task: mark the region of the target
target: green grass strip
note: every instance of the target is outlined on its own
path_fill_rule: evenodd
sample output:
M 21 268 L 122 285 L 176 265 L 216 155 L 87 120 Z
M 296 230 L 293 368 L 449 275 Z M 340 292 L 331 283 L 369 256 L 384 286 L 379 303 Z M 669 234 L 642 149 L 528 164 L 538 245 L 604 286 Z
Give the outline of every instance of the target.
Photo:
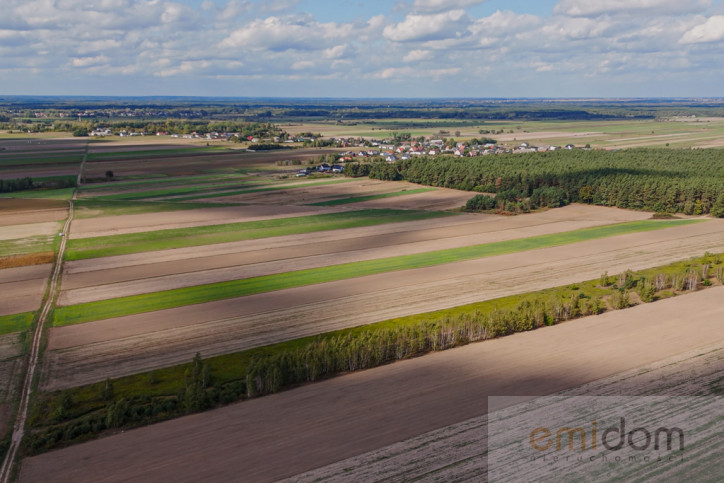
M 256 188 L 233 191 L 221 191 L 209 194 L 204 194 L 182 197 L 175 197 L 171 200 L 177 202 L 184 201 L 191 201 L 200 199 L 213 198 L 225 196 L 231 196 L 241 194 L 247 194 L 270 191 L 287 190 L 317 186 L 322 185 L 328 185 L 352 182 L 355 179 L 337 179 L 329 181 L 320 181 L 298 185 L 280 186 L 274 186 L 262 188 Z
M 30 325 L 34 316 L 34 312 L 28 312 L 24 313 L 0 316 L 0 335 L 3 335 L 26 330 Z M 0 359 L 2 359 L 1 355 Z
M 626 234 L 650 231 L 695 223 L 700 220 L 670 220 L 664 221 L 644 220 L 513 240 L 409 255 L 336 265 L 190 287 L 56 308 L 53 322 L 54 326 L 62 326 L 207 302 L 371 275 L 395 271 L 428 267 L 432 266 L 561 245 Z
M 339 229 L 378 225 L 388 223 L 422 220 L 454 215 L 450 213 L 403 210 L 371 210 L 366 210 L 272 219 L 266 220 L 155 231 L 69 240 L 66 252 L 66 260 L 77 260 L 143 252 L 255 239 Z
M 334 206 L 353 203 L 387 198 L 422 193 L 436 190 L 436 188 L 418 188 L 420 189 L 403 190 L 398 192 L 386 193 L 381 194 L 337 199 L 326 201 L 308 204 L 308 206 Z
M 42 189 L 34 190 L 18 191 L 10 193 L 3 193 L 0 197 L 11 198 L 34 199 L 44 199 L 67 200 L 71 199 L 75 188 L 64 188 L 62 189 L 54 189 L 48 190 Z

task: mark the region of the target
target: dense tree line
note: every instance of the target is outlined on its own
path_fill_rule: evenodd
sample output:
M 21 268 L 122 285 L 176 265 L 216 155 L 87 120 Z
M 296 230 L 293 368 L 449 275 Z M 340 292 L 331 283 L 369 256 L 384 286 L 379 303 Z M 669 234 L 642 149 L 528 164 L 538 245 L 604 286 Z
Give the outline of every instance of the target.
M 498 199 L 512 202 L 529 199 L 546 206 L 558 206 L 571 202 L 578 202 L 660 212 L 677 212 L 694 215 L 711 213 L 716 216 L 724 216 L 724 150 L 711 150 L 632 149 L 613 152 L 577 150 L 562 150 L 550 152 L 526 154 L 506 154 L 473 158 L 421 157 L 399 161 L 392 165 L 401 179 L 421 184 L 498 194 Z M 369 168 L 369 177 L 391 179 L 391 172 Z
M 30 452 L 38 452 L 92 437 L 108 429 L 137 426 L 192 413 L 223 404 L 276 392 L 286 387 L 317 380 L 343 373 L 366 369 L 403 359 L 544 326 L 613 309 L 622 309 L 634 304 L 636 298 L 645 304 L 666 293 L 690 291 L 724 281 L 724 268 L 721 256 L 708 254 L 691 262 L 646 276 L 629 270 L 616 276 L 602 274 L 599 281 L 593 284 L 598 295 L 586 295 L 587 288 L 573 285 L 552 293 L 540 292 L 521 297 L 516 306 L 504 309 L 458 311 L 454 314 L 420 321 L 416 324 L 364 329 L 320 336 L 306 343 L 275 350 L 273 346 L 238 369 L 238 380 L 215 381 L 213 365 L 203 361 L 198 353 L 183 374 L 178 393 L 154 396 L 139 394 L 130 398 L 118 397 L 110 380 L 96 384 L 98 395 L 96 402 L 81 404 L 74 402 L 69 392 L 64 392 L 41 399 L 33 410 L 30 421 L 32 429 L 28 444 Z M 152 372 L 148 374 L 149 388 L 159 383 Z M 226 366 L 223 371 L 228 375 L 230 368 Z
M 8 193 L 28 190 L 45 188 L 52 189 L 75 187 L 75 178 L 71 176 L 68 177 L 59 177 L 51 179 L 47 179 L 39 180 L 28 177 L 15 179 L 0 179 L 0 193 Z

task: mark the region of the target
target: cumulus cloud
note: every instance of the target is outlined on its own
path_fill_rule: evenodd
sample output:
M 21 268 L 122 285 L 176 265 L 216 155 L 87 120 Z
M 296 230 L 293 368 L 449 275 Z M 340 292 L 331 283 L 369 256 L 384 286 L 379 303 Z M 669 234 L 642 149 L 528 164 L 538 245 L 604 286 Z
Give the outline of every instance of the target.
M 281 51 L 292 50 L 320 50 L 326 47 L 328 42 L 335 38 L 342 36 L 336 24 L 332 23 L 323 24 L 311 21 L 284 19 L 277 17 L 269 17 L 265 19 L 258 19 L 233 32 L 219 44 L 223 48 L 243 48 L 247 49 Z
M 403 59 L 404 62 L 417 62 L 427 60 L 433 58 L 433 53 L 428 50 L 415 49 L 417 50 L 412 50 L 405 55 Z
M 477 5 L 482 3 L 486 0 L 415 0 L 413 3 L 413 10 L 420 12 L 439 12 L 445 10 L 460 9 Z
M 681 38 L 681 44 L 691 44 L 715 42 L 724 39 L 724 15 L 717 15 L 709 18 L 702 24 L 696 26 L 686 32 Z
M 415 14 L 409 15 L 401 22 L 395 25 L 391 25 L 384 28 L 383 35 L 386 39 L 396 42 L 423 41 L 428 40 L 438 40 L 463 36 L 472 21 L 468 14 L 463 10 L 458 9 L 441 13 L 429 15 L 419 15 Z
M 594 1 L 588 0 L 561 0 L 554 9 L 554 13 L 577 17 L 593 17 L 608 14 L 626 14 L 639 13 L 653 16 L 702 12 L 712 5 L 712 0 L 690 0 L 686 1 L 678 0 L 598 0 Z

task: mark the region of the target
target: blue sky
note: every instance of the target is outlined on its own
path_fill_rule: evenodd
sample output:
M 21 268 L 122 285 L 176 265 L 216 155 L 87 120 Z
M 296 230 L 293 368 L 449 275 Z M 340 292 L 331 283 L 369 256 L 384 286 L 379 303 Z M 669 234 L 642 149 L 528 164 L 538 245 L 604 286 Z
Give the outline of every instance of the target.
M 414 0 L 370 1 L 348 0 L 0 0 L 0 94 L 95 95 L 280 96 L 289 97 L 724 97 L 724 7 L 721 0 Z

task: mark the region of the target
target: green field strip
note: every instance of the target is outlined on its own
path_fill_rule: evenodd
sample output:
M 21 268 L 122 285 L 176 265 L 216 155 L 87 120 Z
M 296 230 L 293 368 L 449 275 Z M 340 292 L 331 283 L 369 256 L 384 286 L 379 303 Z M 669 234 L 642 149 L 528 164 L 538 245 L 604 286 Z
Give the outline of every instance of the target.
M 422 193 L 436 190 L 436 188 L 420 188 L 418 189 L 404 190 L 396 192 L 354 197 L 344 198 L 308 204 L 307 206 L 334 206 L 367 201 L 401 196 Z
M 257 294 L 390 272 L 422 268 L 488 257 L 563 245 L 620 235 L 650 231 L 695 223 L 700 220 L 671 220 L 663 221 L 645 220 L 583 229 L 566 232 L 437 251 L 336 265 L 183 288 L 87 303 L 57 308 L 54 313 L 53 326 L 61 326 L 173 308 L 183 306 Z
M 15 314 L 0 316 L 0 335 L 3 335 L 26 330 L 32 322 L 34 316 L 34 312 L 27 312 L 25 313 Z M 2 355 L 0 355 L 0 360 L 2 360 Z
M 159 150 L 120 151 L 107 153 L 92 153 L 88 155 L 87 161 L 91 162 L 96 161 L 109 160 L 121 158 L 126 159 L 141 158 L 164 157 L 176 155 L 193 154 L 205 153 L 212 154 L 216 154 L 225 152 L 232 153 L 236 152 L 225 147 L 204 147 L 200 148 L 183 148 Z
M 107 201 L 92 199 L 84 199 L 75 201 L 76 213 L 76 218 L 93 218 L 107 216 L 116 216 L 134 214 L 157 213 L 161 212 L 178 211 L 224 207 L 241 206 L 240 204 L 230 203 L 221 203 L 210 205 L 207 203 L 183 203 L 161 202 L 135 201 Z
M 303 184 L 299 185 L 279 186 L 272 186 L 264 188 L 256 188 L 225 192 L 221 192 L 173 198 L 173 201 L 191 201 L 200 199 L 204 199 L 220 197 L 271 191 L 286 190 L 324 185 L 328 185 L 352 182 L 356 180 L 352 179 L 338 179 L 331 181 L 322 181 Z
M 18 191 L 10 193 L 4 193 L 0 194 L 0 197 L 9 198 L 34 199 L 43 199 L 66 200 L 71 199 L 75 188 L 62 188 L 64 189 L 46 190 L 42 189 L 34 190 Z
M 76 260 L 195 246 L 314 232 L 436 218 L 446 216 L 455 216 L 451 213 L 402 210 L 371 210 L 365 210 L 283 218 L 246 222 L 154 231 L 78 239 L 69 239 L 66 254 L 66 260 Z

